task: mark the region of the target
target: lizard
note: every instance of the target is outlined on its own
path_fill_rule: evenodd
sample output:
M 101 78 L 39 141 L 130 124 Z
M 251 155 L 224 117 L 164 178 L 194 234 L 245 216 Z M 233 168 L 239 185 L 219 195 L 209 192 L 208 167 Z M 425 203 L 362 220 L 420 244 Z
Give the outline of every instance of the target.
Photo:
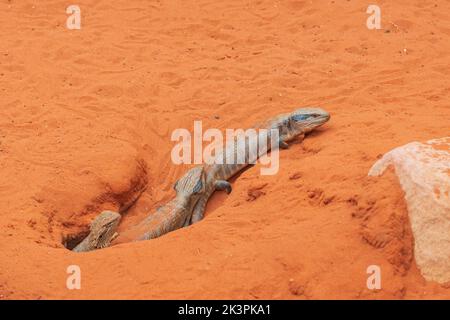
M 226 146 L 223 152 L 216 157 L 223 157 L 224 154 L 231 154 L 232 159 L 236 159 L 236 155 L 245 151 L 246 157 L 244 163 L 227 163 L 223 160 L 209 165 L 204 165 L 204 170 L 206 177 L 206 185 L 204 195 L 203 193 L 193 210 L 191 220 L 185 225 L 195 223 L 203 219 L 206 205 L 209 199 L 215 190 L 224 190 L 229 194 L 232 189 L 231 185 L 227 180 L 242 170 L 250 164 L 248 155 L 251 148 L 250 143 L 257 143 L 257 140 L 249 141 L 247 136 L 243 151 L 237 143 L 233 143 Z M 279 148 L 285 149 L 289 147 L 288 143 L 298 137 L 299 141 L 303 140 L 306 134 L 326 123 L 330 118 L 330 114 L 321 108 L 306 107 L 297 109 L 292 112 L 278 115 L 264 122 L 255 125 L 253 128 L 273 129 L 277 129 L 279 133 Z M 265 153 L 270 150 L 270 142 L 267 149 L 262 151 Z M 262 156 L 261 152 L 258 156 Z
M 203 167 L 198 166 L 191 169 L 175 183 L 174 187 L 176 194 L 175 198 L 156 210 L 156 212 L 148 216 L 138 224 L 128 229 L 121 233 L 112 241 L 111 245 L 128 242 L 153 239 L 167 233 L 183 227 L 190 219 L 191 213 L 198 200 L 205 190 L 205 177 Z
M 189 170 L 175 183 L 174 188 L 176 192 L 176 196 L 166 204 L 158 209 L 139 223 L 119 234 L 116 231 L 122 216 L 118 212 L 110 211 L 104 211 L 95 218 L 90 226 L 90 232 L 86 238 L 71 251 L 77 252 L 84 252 L 102 248 L 121 243 L 126 242 L 145 240 L 153 239 L 171 231 L 182 228 L 190 218 L 190 214 L 201 194 L 203 194 L 205 186 L 205 177 L 202 166 L 198 166 Z
M 119 237 L 115 231 L 121 216 L 110 211 L 104 215 L 100 214 L 91 225 L 91 234 L 72 251 L 87 251 L 108 246 L 111 242 L 115 244 L 132 241 L 153 239 L 174 230 L 202 220 L 207 202 L 215 190 L 225 190 L 228 194 L 232 190 L 231 185 L 227 180 L 249 165 L 248 151 L 246 153 L 246 161 L 240 164 L 230 163 L 215 164 L 195 167 L 187 172 L 174 186 L 177 196 L 171 201 L 135 226 L 126 231 Z M 329 113 L 319 108 L 302 108 L 289 113 L 279 115 L 255 126 L 254 128 L 277 129 L 279 133 L 279 139 L 278 144 L 281 149 L 289 148 L 287 143 L 297 137 L 302 140 L 306 134 L 328 121 L 330 117 Z M 237 144 L 232 144 L 226 148 L 234 148 L 230 150 L 233 156 L 250 149 L 248 138 L 245 145 L 246 150 L 238 149 Z M 270 148 L 269 146 L 263 153 L 268 152 Z M 118 222 L 112 224 L 109 219 Z M 225 149 L 221 157 L 228 151 Z M 86 239 L 90 238 L 91 242 Z M 181 187 L 177 186 L 181 183 Z

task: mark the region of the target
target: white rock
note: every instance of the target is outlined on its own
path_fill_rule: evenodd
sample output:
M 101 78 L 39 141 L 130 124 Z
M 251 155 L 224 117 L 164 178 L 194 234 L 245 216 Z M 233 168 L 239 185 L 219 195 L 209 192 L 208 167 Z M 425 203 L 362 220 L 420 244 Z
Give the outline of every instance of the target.
M 373 165 L 369 172 L 369 176 L 380 176 L 389 165 L 393 165 L 404 192 L 415 242 L 414 253 L 417 265 L 425 279 L 442 283 L 450 282 L 450 136 L 445 138 L 430 140 L 425 143 L 413 142 L 394 149 L 387 153 Z

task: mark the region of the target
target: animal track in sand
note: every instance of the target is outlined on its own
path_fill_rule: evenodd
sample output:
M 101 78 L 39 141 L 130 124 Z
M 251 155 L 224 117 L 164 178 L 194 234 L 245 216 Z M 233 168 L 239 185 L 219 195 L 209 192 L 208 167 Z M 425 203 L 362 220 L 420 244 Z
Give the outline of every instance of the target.
M 296 180 L 301 178 L 302 177 L 302 173 L 298 172 L 296 172 L 292 173 L 289 177 L 289 180 Z
M 261 196 L 266 194 L 264 190 L 263 190 L 267 185 L 269 183 L 260 183 L 260 184 L 250 187 L 247 192 L 247 201 L 254 201 Z
M 362 232 L 362 236 L 365 241 L 372 246 L 378 249 L 379 248 L 384 248 L 393 238 L 394 237 L 387 232 L 378 232 L 376 233 L 366 230 Z
M 316 206 L 329 205 L 335 199 L 335 195 L 327 196 L 325 194 L 324 190 L 320 188 L 315 188 L 311 189 L 308 189 L 306 193 L 310 204 Z

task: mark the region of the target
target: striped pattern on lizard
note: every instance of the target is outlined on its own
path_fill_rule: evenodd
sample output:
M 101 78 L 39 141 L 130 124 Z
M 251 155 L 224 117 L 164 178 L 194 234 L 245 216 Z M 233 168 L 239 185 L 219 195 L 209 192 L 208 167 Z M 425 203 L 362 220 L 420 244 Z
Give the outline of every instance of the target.
M 226 163 L 198 166 L 191 169 L 181 178 L 177 182 L 174 187 L 177 193 L 176 197 L 140 223 L 119 235 L 115 232 L 121 217 L 118 213 L 110 211 L 103 212 L 92 222 L 90 234 L 77 246 L 72 250 L 79 252 L 92 250 L 120 243 L 134 241 L 153 239 L 169 232 L 196 222 L 202 219 L 207 202 L 215 190 L 225 190 L 230 194 L 231 186 L 227 180 L 252 163 L 249 150 L 253 149 L 251 143 L 258 142 L 246 139 L 245 144 L 234 143 L 227 146 L 219 156 L 230 154 L 232 159 L 237 159 L 237 156 L 245 152 L 245 161 L 241 163 Z M 329 120 L 330 116 L 327 112 L 319 108 L 302 108 L 290 113 L 279 115 L 253 127 L 255 128 L 272 129 L 278 129 L 279 135 L 279 140 L 278 144 L 280 148 L 288 148 L 288 143 L 298 136 L 301 140 L 309 132 L 322 125 Z M 266 149 L 259 152 L 257 156 L 261 156 L 270 151 L 270 142 Z M 270 133 L 266 138 L 270 141 Z
M 197 166 L 189 170 L 175 183 L 174 188 L 176 192 L 175 198 L 170 201 L 165 205 L 161 207 L 138 224 L 130 228 L 119 234 L 116 231 L 121 218 L 119 213 L 112 211 L 104 211 L 94 219 L 91 225 L 89 235 L 71 251 L 78 252 L 84 252 L 102 248 L 121 243 L 128 242 L 153 239 L 174 230 L 181 228 L 190 220 L 191 213 L 199 198 L 205 192 L 205 175 L 201 166 Z
M 222 164 L 205 165 L 204 169 L 206 177 L 206 188 L 205 192 L 198 201 L 194 209 L 190 223 L 193 224 L 203 219 L 206 205 L 209 199 L 215 190 L 226 190 L 227 194 L 231 192 L 231 185 L 227 180 L 242 170 L 250 164 L 249 157 L 252 149 L 251 143 L 257 143 L 258 140 L 249 140 L 247 136 L 245 145 L 234 143 L 226 146 L 224 150 L 218 157 L 223 157 L 224 154 L 229 154 L 231 159 L 237 159 L 237 154 L 245 152 L 246 157 L 244 162 L 239 164 L 233 163 L 228 164 L 222 158 Z M 279 147 L 284 149 L 288 148 L 288 143 L 297 137 L 302 140 L 306 134 L 327 122 L 330 118 L 329 113 L 320 108 L 313 108 L 309 107 L 298 109 L 290 113 L 282 114 L 254 126 L 253 128 L 266 129 L 278 129 L 279 133 Z M 267 143 L 267 150 L 260 151 L 259 156 L 263 155 L 270 150 L 270 143 Z M 267 138 L 270 139 L 270 133 Z M 244 146 L 245 150 L 241 150 Z
M 201 195 L 205 192 L 205 177 L 203 169 L 200 165 L 187 171 L 187 173 L 175 183 L 174 188 L 176 192 L 176 197 L 147 217 L 138 224 L 128 229 L 121 233 L 112 241 L 111 245 L 134 241 L 147 240 L 159 237 L 167 233 L 183 227 L 190 219 L 193 209 Z

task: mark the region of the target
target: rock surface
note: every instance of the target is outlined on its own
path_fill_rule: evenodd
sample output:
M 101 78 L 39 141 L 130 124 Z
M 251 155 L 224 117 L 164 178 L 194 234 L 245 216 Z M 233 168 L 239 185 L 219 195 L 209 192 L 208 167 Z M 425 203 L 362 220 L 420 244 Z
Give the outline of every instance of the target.
M 450 281 L 450 137 L 431 140 L 425 143 L 413 142 L 394 149 L 386 154 L 378 161 L 374 165 L 369 172 L 369 175 L 374 176 L 382 174 L 388 165 L 393 165 L 405 195 L 413 233 L 415 241 L 415 256 L 416 262 L 422 274 L 427 280 L 445 283 Z

